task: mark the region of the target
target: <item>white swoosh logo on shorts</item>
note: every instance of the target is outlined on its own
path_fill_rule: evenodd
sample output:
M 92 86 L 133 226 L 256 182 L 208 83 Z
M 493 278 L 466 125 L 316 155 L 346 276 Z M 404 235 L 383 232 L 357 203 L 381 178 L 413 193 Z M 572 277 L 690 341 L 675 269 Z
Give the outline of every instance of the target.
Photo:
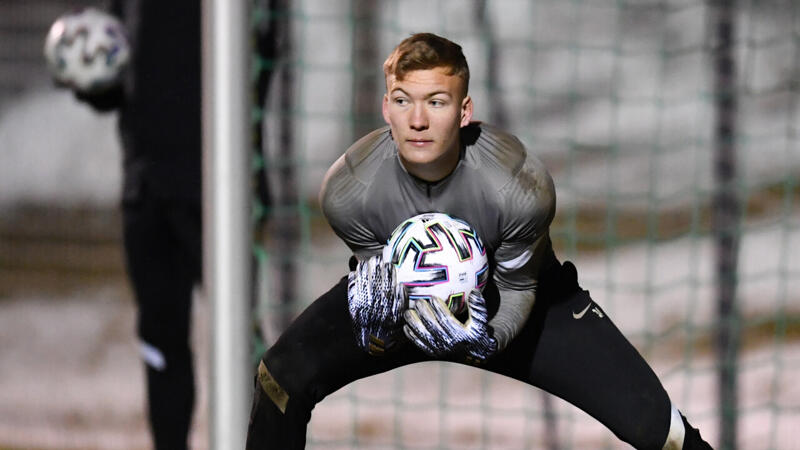
M 592 305 L 591 301 L 583 310 L 578 313 L 573 312 L 572 314 L 574 319 L 581 319 L 586 313 L 590 308 Z

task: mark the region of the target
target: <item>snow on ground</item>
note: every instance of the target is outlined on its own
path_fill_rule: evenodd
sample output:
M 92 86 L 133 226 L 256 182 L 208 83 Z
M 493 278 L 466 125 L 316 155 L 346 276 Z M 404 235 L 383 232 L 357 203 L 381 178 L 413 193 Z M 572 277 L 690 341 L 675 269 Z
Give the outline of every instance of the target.
M 90 292 L 77 292 L 57 297 L 25 297 L 0 300 L 0 340 L 3 344 L 0 374 L 0 444 L 4 448 L 81 449 L 151 449 L 144 413 L 144 370 L 138 358 L 134 305 L 125 287 L 114 286 Z M 204 302 L 197 302 L 194 315 L 196 355 L 199 372 L 198 412 L 193 438 L 194 448 L 206 448 L 206 382 L 207 340 L 206 308 Z

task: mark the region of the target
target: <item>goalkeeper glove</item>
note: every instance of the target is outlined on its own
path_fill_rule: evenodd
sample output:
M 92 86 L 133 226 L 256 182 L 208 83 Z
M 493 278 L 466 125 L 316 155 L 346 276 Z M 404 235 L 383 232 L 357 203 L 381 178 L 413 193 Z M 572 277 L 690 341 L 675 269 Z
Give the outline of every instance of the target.
M 492 330 L 488 323 L 488 314 L 484 300 L 479 290 L 475 289 L 470 294 L 468 300 L 468 319 L 463 323 L 457 319 L 441 299 L 434 297 L 429 301 L 419 300 L 404 313 L 406 324 L 403 328 L 406 336 L 428 355 L 435 357 L 455 357 L 471 364 L 482 364 L 497 351 L 497 342 L 492 336 Z
M 404 285 L 396 282 L 395 267 L 390 263 L 384 263 L 380 255 L 376 255 L 365 261 L 359 262 L 354 271 L 349 273 L 348 280 L 348 306 L 358 347 L 373 355 L 381 355 L 395 344 L 396 337 L 400 334 L 402 314 L 406 302 Z

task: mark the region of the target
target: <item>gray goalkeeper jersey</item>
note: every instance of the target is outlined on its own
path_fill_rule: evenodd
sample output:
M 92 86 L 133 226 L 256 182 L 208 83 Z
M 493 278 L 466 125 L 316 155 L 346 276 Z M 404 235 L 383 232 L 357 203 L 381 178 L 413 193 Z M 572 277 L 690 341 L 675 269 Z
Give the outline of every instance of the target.
M 539 159 L 529 154 L 516 137 L 487 124 L 473 123 L 461 130 L 462 154 L 456 168 L 444 179 L 431 183 L 418 179 L 407 172 L 400 161 L 389 127 L 383 127 L 365 136 L 349 148 L 328 170 L 320 194 L 323 212 L 335 232 L 361 260 L 380 253 L 395 228 L 408 218 L 426 212 L 441 212 L 466 221 L 477 231 L 487 249 L 493 272 L 493 279 L 500 293 L 500 305 L 491 322 L 500 348 L 504 348 L 522 327 L 527 319 L 534 301 L 539 270 L 554 261 L 548 230 L 555 212 L 555 191 L 551 177 Z

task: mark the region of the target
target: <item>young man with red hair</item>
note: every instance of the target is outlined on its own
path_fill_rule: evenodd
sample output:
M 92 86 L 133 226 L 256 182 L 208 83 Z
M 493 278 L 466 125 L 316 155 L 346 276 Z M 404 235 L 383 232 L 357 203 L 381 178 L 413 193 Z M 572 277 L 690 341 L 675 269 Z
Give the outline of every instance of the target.
M 353 251 L 350 274 L 306 309 L 264 355 L 259 366 L 248 437 L 249 449 L 305 447 L 306 427 L 315 403 L 352 381 L 412 363 L 440 360 L 473 365 L 536 386 L 577 406 L 604 424 L 620 439 L 639 449 L 710 449 L 671 402 L 654 372 L 578 282 L 574 264 L 556 259 L 548 232 L 555 212 L 555 188 L 542 162 L 528 152 L 517 138 L 494 127 L 472 121 L 473 103 L 468 93 L 469 69 L 460 46 L 442 37 L 422 32 L 402 41 L 384 63 L 387 91 L 383 99 L 383 116 L 389 126 L 374 131 L 358 141 L 328 170 L 321 193 L 322 208 L 332 228 Z M 461 322 L 441 300 L 414 302 L 410 308 L 390 262 L 382 260 L 382 250 L 395 227 L 408 218 L 427 212 L 442 212 L 466 221 L 479 233 L 488 252 L 492 275 L 484 291 L 473 290 L 468 302 L 469 321 Z

